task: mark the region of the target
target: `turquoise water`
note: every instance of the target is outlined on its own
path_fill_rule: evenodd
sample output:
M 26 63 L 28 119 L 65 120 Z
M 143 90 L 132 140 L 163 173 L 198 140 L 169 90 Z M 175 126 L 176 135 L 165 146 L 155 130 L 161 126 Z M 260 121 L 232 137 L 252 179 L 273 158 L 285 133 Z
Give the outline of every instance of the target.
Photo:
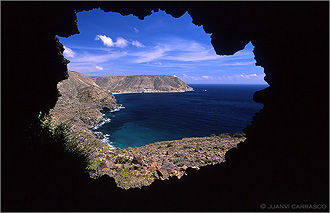
M 131 94 L 121 94 L 115 95 L 117 103 L 121 104 L 126 107 L 115 113 L 105 112 L 105 118 L 110 118 L 111 121 L 101 126 L 96 130 L 107 134 L 108 140 L 111 146 L 122 148 L 135 147 L 158 141 L 181 139 L 185 137 L 204 136 L 208 136 L 211 134 L 219 134 L 225 132 L 233 133 L 240 132 L 252 121 L 253 115 L 262 108 L 262 104 L 256 103 L 252 100 L 254 92 L 266 88 L 268 85 L 190 85 L 196 91 L 183 93 L 153 93 Z

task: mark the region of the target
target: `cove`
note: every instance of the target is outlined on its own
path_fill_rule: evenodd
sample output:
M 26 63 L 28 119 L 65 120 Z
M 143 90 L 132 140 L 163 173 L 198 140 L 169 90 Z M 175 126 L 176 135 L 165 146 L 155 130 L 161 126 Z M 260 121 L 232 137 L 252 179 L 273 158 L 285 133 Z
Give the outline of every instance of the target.
M 151 93 L 129 94 L 119 94 L 115 95 L 117 103 L 121 104 L 126 107 L 117 112 L 105 112 L 104 118 L 112 120 L 96 129 L 106 135 L 108 143 L 114 147 L 121 148 L 136 147 L 159 141 L 174 140 L 186 137 L 195 137 L 208 136 L 212 134 L 231 133 L 242 132 L 245 127 L 252 121 L 253 115 L 262 108 L 262 104 L 257 103 L 252 100 L 254 91 L 263 89 L 266 85 L 196 85 L 190 85 L 195 91 L 182 93 Z

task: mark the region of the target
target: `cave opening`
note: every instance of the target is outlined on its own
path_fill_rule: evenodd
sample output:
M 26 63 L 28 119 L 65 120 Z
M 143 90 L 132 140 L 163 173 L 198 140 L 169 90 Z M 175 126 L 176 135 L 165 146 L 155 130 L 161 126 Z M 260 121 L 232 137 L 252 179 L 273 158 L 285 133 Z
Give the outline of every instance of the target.
M 2 171 L 3 196 L 2 201 L 2 210 L 17 211 L 35 210 L 40 211 L 198 211 L 269 211 L 273 204 L 292 204 L 288 210 L 296 210 L 299 203 L 320 205 L 302 205 L 299 210 L 309 210 L 328 211 L 329 201 L 329 162 L 328 83 L 329 75 L 329 18 L 328 2 L 154 2 L 2 2 L 3 34 L 2 94 Z M 195 24 L 204 26 L 206 32 L 212 33 L 212 44 L 218 54 L 233 54 L 244 47 L 250 40 L 255 47 L 254 53 L 258 64 L 265 68 L 266 80 L 271 86 L 254 94 L 254 100 L 264 104 L 264 109 L 253 118 L 253 123 L 246 128 L 247 140 L 226 153 L 226 163 L 202 168 L 197 172 L 190 170 L 188 176 L 181 180 L 170 178 L 165 184 L 159 181 L 141 190 L 129 190 L 124 193 L 117 187 L 112 178 L 104 176 L 94 181 L 80 169 L 81 162 L 66 153 L 59 147 L 34 135 L 36 128 L 30 128 L 41 110 L 47 111 L 54 106 L 58 98 L 56 83 L 66 78 L 66 61 L 62 55 L 63 49 L 55 38 L 55 34 L 66 37 L 79 33 L 75 22 L 76 11 L 89 10 L 100 7 L 105 11 L 120 11 L 122 15 L 134 14 L 141 19 L 150 14 L 152 9 L 162 8 L 175 17 L 181 16 L 185 11 L 189 11 Z
M 130 173 L 131 168 L 125 168 L 126 164 L 132 165 L 135 161 L 141 171 L 145 166 L 155 174 L 141 185 L 149 185 L 148 180 L 156 177 L 167 178 L 171 175 L 168 168 L 162 170 L 165 160 L 171 167 L 195 168 L 223 161 L 225 152 L 245 139 L 243 130 L 252 120 L 253 115 L 262 108 L 262 104 L 256 103 L 252 99 L 254 92 L 266 88 L 267 84 L 264 80 L 263 68 L 256 66 L 253 51 L 254 47 L 250 42 L 241 50 L 232 55 L 220 56 L 216 54 L 210 41 L 210 34 L 205 33 L 203 27 L 194 24 L 190 15 L 186 12 L 180 18 L 175 18 L 163 11 L 154 12 L 142 20 L 132 15 L 126 16 L 116 13 L 95 9 L 77 13 L 80 34 L 59 39 L 64 48 L 64 56 L 71 61 L 68 65 L 69 78 L 57 84 L 61 95 L 52 112 L 56 120 L 71 123 L 77 136 L 75 142 L 78 149 L 91 148 L 93 157 L 98 162 L 89 168 L 105 172 L 115 177 L 118 169 L 123 173 Z M 145 149 L 158 151 L 151 154 L 152 158 L 142 160 L 140 156 L 147 155 Z M 227 148 L 218 144 L 230 139 L 234 139 Z M 122 183 L 116 178 L 118 186 Z M 117 147 L 119 151 L 112 151 Z

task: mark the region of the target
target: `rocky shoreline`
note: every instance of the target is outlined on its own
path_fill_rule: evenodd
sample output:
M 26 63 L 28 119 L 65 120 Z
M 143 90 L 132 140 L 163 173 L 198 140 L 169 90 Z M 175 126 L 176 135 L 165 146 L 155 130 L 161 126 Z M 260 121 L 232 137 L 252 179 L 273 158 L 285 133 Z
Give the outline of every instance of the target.
M 157 142 L 138 147 L 121 149 L 117 148 L 113 149 L 105 148 L 98 152 L 99 169 L 90 172 L 90 177 L 97 178 L 103 175 L 107 175 L 113 177 L 118 187 L 125 189 L 134 188 L 139 188 L 149 185 L 157 179 L 164 180 L 174 177 L 180 178 L 186 174 L 186 168 L 198 169 L 204 166 L 218 164 L 225 161 L 225 153 L 229 150 L 236 147 L 238 143 L 243 142 L 246 138 L 241 134 L 236 134 L 232 136 L 228 134 L 222 134 L 218 136 L 185 138 L 177 140 Z

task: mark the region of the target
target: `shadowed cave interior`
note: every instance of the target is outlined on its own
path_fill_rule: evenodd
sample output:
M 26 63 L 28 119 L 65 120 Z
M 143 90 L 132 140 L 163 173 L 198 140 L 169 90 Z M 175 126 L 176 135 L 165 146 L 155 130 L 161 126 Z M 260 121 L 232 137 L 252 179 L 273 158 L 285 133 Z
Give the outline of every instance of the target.
M 2 123 L 2 211 L 194 211 L 262 211 L 259 204 L 326 204 L 328 208 L 317 211 L 328 211 L 329 165 L 328 158 L 329 102 L 328 83 L 329 75 L 329 41 L 328 2 L 56 2 L 2 2 L 2 9 Z M 34 134 L 38 128 L 37 118 L 40 111 L 46 112 L 53 108 L 58 98 L 57 83 L 67 77 L 67 61 L 63 56 L 63 47 L 56 38 L 56 35 L 67 37 L 79 33 L 77 26 L 76 12 L 99 7 L 106 12 L 119 12 L 123 15 L 133 14 L 141 19 L 160 9 L 176 18 L 188 11 L 196 25 L 202 25 L 206 33 L 212 33 L 212 44 L 217 54 L 222 55 L 233 54 L 242 49 L 250 41 L 255 46 L 254 53 L 257 65 L 264 67 L 265 79 L 270 86 L 266 89 L 255 93 L 254 100 L 265 105 L 263 109 L 255 115 L 252 124 L 245 129 L 247 140 L 226 154 L 226 162 L 219 165 L 205 167 L 197 171 L 191 170 L 187 171 L 188 175 L 179 180 L 157 181 L 150 186 L 126 191 L 119 189 L 111 178 L 104 176 L 97 180 L 90 179 L 88 174 L 84 173 L 82 162 L 66 152 L 57 144 L 47 144 L 47 136 Z

